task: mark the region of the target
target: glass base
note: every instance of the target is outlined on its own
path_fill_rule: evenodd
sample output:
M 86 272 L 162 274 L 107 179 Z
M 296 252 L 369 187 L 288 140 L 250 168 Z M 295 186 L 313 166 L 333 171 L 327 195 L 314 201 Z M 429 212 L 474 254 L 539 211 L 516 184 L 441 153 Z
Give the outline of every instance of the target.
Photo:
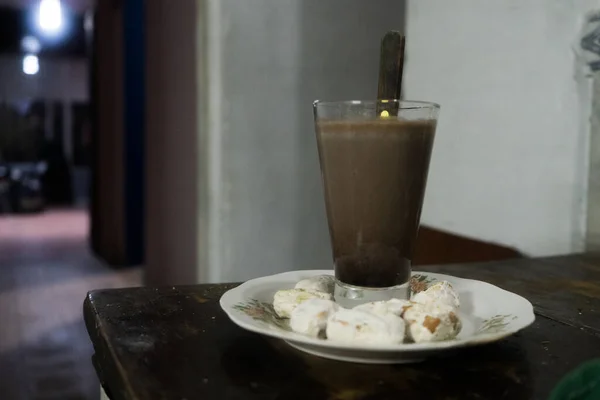
M 336 279 L 334 293 L 334 300 L 341 306 L 345 308 L 352 308 L 358 305 L 370 302 L 379 301 L 386 301 L 395 298 L 408 300 L 410 295 L 409 290 L 410 286 L 408 282 L 402 285 L 384 288 L 375 288 L 355 286 L 346 284 Z

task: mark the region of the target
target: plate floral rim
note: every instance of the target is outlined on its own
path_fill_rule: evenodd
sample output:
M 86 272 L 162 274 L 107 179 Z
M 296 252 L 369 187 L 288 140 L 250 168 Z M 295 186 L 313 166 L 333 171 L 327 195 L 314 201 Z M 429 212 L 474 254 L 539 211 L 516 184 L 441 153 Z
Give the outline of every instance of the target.
M 486 282 L 436 273 L 413 271 L 410 283 L 412 291 L 418 291 L 431 282 L 439 280 L 470 283 L 485 286 L 489 289 L 510 297 L 521 303 L 519 316 L 510 313 L 506 314 L 498 314 L 482 321 L 482 327 L 472 336 L 437 342 L 421 343 L 405 343 L 394 345 L 378 345 L 374 344 L 357 346 L 314 338 L 291 331 L 286 328 L 286 320 L 276 316 L 271 304 L 241 295 L 248 289 L 272 281 L 298 281 L 297 276 L 333 275 L 333 270 L 295 270 L 276 274 L 250 280 L 226 292 L 220 299 L 221 308 L 235 324 L 249 331 L 288 341 L 326 348 L 354 351 L 389 352 L 414 352 L 426 350 L 447 349 L 475 346 L 497 341 L 523 330 L 535 321 L 535 316 L 532 304 L 526 299 L 516 294 Z

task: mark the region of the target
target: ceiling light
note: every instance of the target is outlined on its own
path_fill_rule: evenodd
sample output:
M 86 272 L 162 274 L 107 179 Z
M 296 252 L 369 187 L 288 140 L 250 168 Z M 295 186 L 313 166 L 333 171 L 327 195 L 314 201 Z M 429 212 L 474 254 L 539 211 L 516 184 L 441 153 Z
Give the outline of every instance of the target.
M 46 33 L 51 34 L 59 33 L 63 27 L 63 20 L 62 9 L 60 0 L 41 0 L 39 6 L 38 23 L 41 30 Z
M 37 54 L 41 49 L 41 45 L 39 41 L 36 37 L 32 36 L 25 36 L 21 41 L 21 47 L 24 52 L 28 53 Z
M 23 72 L 27 75 L 34 75 L 38 73 L 39 71 L 39 60 L 37 56 L 32 54 L 27 54 L 23 59 Z

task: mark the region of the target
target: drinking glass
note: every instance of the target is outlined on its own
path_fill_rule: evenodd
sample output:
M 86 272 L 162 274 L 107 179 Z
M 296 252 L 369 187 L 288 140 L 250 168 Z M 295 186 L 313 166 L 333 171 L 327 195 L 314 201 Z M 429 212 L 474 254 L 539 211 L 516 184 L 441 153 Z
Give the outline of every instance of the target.
M 411 261 L 414 252 L 439 110 L 438 104 L 416 101 L 382 100 L 358 101 L 318 102 L 313 103 L 317 141 L 336 280 L 335 299 L 343 305 L 395 298 L 408 298 Z

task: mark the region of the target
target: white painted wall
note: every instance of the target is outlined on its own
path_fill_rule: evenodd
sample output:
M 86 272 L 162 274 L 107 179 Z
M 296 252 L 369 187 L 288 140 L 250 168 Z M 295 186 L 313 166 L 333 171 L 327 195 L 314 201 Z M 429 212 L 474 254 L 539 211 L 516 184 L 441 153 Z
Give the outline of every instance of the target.
M 206 90 L 200 113 L 206 124 L 201 131 L 201 181 L 206 183 L 200 199 L 200 235 L 201 269 L 208 272 L 208 281 L 237 281 L 277 272 L 303 268 L 329 268 L 331 261 L 312 116 L 312 101 L 318 99 L 375 98 L 377 90 L 379 41 L 388 29 L 401 29 L 403 24 L 403 1 L 379 0 L 376 5 L 365 0 L 208 0 L 206 10 L 201 10 L 200 17 L 207 25 Z
M 573 51 L 583 14 L 600 2 L 588 0 L 514 0 L 492 1 L 470 0 L 412 0 L 408 2 L 407 25 L 407 63 L 405 67 L 404 91 L 406 98 L 436 101 L 443 106 L 438 130 L 424 209 L 423 222 L 434 227 L 485 240 L 513 246 L 531 255 L 549 255 L 581 250 L 584 242 L 590 94 L 587 79 L 581 76 L 576 65 Z
M 156 204 L 161 222 L 153 226 L 156 249 L 156 275 L 162 282 L 235 281 L 295 268 L 324 268 L 331 264 L 310 104 L 316 98 L 331 99 L 375 97 L 379 40 L 387 29 L 402 28 L 402 1 L 380 0 L 377 6 L 361 0 L 197 0 L 196 55 L 189 51 L 191 63 L 196 60 L 196 74 L 182 67 L 174 85 L 159 83 L 156 90 L 169 90 L 166 114 L 155 155 L 168 164 L 160 168 L 172 188 L 161 193 L 170 200 Z M 406 98 L 437 101 L 443 105 L 423 219 L 425 223 L 448 231 L 516 247 L 531 255 L 557 254 L 581 249 L 585 230 L 585 204 L 589 103 L 588 83 L 577 68 L 573 52 L 581 16 L 598 1 L 520 0 L 487 1 L 471 0 L 413 0 L 409 1 L 407 57 L 404 87 Z M 197 89 L 196 110 L 178 106 L 175 88 Z M 180 177 L 181 165 L 199 169 L 184 176 L 193 176 L 194 184 Z M 183 40 L 187 34 L 174 28 L 178 17 L 169 13 L 173 31 Z M 188 60 L 183 52 L 171 51 L 175 61 Z M 183 197 L 192 190 L 197 209 Z M 188 136 L 189 129 L 197 129 L 198 137 Z M 163 43 L 165 55 L 172 54 L 167 44 Z M 195 31 L 186 19 L 189 35 Z M 172 74 L 177 68 L 159 73 Z
M 88 67 L 86 59 L 68 59 L 40 58 L 40 70 L 38 74 L 33 76 L 25 75 L 22 71 L 22 57 L 15 55 L 0 55 L 0 100 L 18 100 L 43 99 L 74 101 L 88 101 Z

